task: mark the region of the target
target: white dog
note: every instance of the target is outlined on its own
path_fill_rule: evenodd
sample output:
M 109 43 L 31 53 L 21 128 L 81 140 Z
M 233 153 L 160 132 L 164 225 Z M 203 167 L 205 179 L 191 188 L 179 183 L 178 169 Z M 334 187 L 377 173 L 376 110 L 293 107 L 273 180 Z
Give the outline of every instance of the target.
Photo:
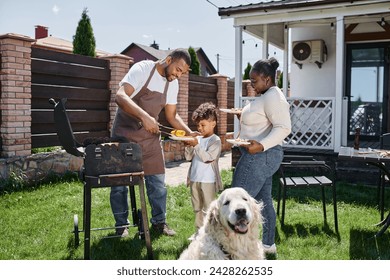
M 225 260 L 229 259 L 234 260 L 259 260 L 264 259 L 264 255 L 261 243 L 259 240 L 259 228 L 262 223 L 260 211 L 262 206 L 242 188 L 230 188 L 223 191 L 218 199 L 214 200 L 211 204 L 209 208 L 202 227 L 200 228 L 197 236 L 190 244 L 188 248 L 180 254 L 180 260 L 206 260 Z

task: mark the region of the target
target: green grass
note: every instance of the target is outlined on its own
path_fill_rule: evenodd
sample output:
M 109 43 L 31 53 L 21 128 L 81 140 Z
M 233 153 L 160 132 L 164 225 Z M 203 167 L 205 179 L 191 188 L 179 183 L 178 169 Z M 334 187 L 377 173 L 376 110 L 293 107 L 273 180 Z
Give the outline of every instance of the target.
M 289 192 L 286 208 L 285 226 L 282 228 L 278 217 L 276 241 L 278 248 L 278 260 L 363 260 L 390 259 L 390 229 L 378 239 L 372 237 L 379 229 L 373 225 L 379 221 L 379 213 L 376 203 L 376 188 L 350 185 L 340 182 L 337 186 L 339 226 L 339 236 L 334 232 L 333 214 L 330 192 L 327 192 L 327 216 L 328 224 L 324 225 L 319 192 L 300 190 Z M 25 188 L 2 194 L 0 198 L 0 260 L 34 260 L 83 259 L 83 232 L 80 233 L 80 246 L 74 247 L 73 217 L 76 213 L 79 218 L 79 225 L 82 225 L 83 197 L 83 187 L 80 181 L 68 179 L 68 181 L 59 181 L 47 182 L 32 189 Z M 187 239 L 194 231 L 194 217 L 191 205 L 189 189 L 183 185 L 173 187 L 168 185 L 168 213 L 167 220 L 170 226 L 179 233 L 174 237 L 158 236 L 152 234 L 152 245 L 155 259 L 166 260 L 175 260 L 189 243 Z M 130 228 L 130 238 L 102 238 L 113 236 L 114 230 L 91 231 L 91 259 L 147 259 L 146 248 L 143 240 L 138 239 L 137 228 Z M 109 188 L 92 189 L 92 228 L 112 227 L 114 222 L 109 205 Z M 232 175 L 231 171 L 222 171 L 224 185 L 229 187 Z M 386 203 L 390 198 L 389 192 L 387 192 Z M 277 191 L 274 187 L 274 198 Z

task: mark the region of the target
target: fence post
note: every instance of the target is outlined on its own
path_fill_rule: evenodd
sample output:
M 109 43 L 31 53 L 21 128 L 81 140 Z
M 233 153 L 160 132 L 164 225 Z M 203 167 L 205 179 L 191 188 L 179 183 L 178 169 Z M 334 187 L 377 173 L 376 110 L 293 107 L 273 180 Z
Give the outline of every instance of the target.
M 177 99 L 177 112 L 186 124 L 188 124 L 188 108 L 189 92 L 189 74 L 185 74 L 180 77 L 178 81 L 179 85 L 179 91 Z
M 217 100 L 218 104 L 216 104 L 218 108 L 227 108 L 228 87 L 227 76 L 226 76 L 219 74 L 214 74 L 209 77 L 213 78 L 217 80 L 218 93 L 217 91 Z M 222 136 L 226 135 L 227 131 L 227 115 L 228 114 L 224 113 L 219 115 L 218 122 L 218 135 Z
M 114 118 L 116 113 L 117 105 L 115 102 L 115 95 L 119 88 L 119 83 L 127 73 L 129 70 L 130 65 L 134 64 L 133 58 L 125 55 L 120 54 L 111 55 L 105 56 L 100 58 L 109 60 L 110 62 L 111 77 L 109 85 L 110 92 L 111 92 L 110 96 L 110 100 L 108 106 L 109 106 L 110 118 L 108 130 L 111 131 L 112 126 Z
M 27 36 L 9 33 L 0 36 L 0 97 L 0 119 L 1 127 L 0 125 L 1 157 L 7 158 L 15 156 L 26 156 L 31 155 L 31 43 L 35 40 Z

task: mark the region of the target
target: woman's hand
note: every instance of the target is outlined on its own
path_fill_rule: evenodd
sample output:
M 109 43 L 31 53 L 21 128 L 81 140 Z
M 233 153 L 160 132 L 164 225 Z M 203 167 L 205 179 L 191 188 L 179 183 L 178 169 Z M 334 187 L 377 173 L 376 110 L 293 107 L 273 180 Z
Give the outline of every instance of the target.
M 264 148 L 262 144 L 254 140 L 247 140 L 251 143 L 247 145 L 243 145 L 243 147 L 247 149 L 248 153 L 253 154 L 261 152 L 265 151 L 264 150 Z

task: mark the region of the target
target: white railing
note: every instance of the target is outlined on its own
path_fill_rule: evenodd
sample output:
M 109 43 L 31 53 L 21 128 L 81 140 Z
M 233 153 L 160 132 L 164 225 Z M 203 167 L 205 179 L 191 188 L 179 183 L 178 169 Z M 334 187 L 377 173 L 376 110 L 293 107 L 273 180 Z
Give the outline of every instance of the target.
M 323 149 L 334 150 L 334 134 L 335 98 L 312 98 L 288 97 L 287 100 L 290 105 L 290 111 L 292 126 L 291 134 L 286 138 L 284 146 L 291 147 L 313 149 Z M 247 103 L 252 101 L 255 97 L 241 97 L 241 106 L 245 106 Z

